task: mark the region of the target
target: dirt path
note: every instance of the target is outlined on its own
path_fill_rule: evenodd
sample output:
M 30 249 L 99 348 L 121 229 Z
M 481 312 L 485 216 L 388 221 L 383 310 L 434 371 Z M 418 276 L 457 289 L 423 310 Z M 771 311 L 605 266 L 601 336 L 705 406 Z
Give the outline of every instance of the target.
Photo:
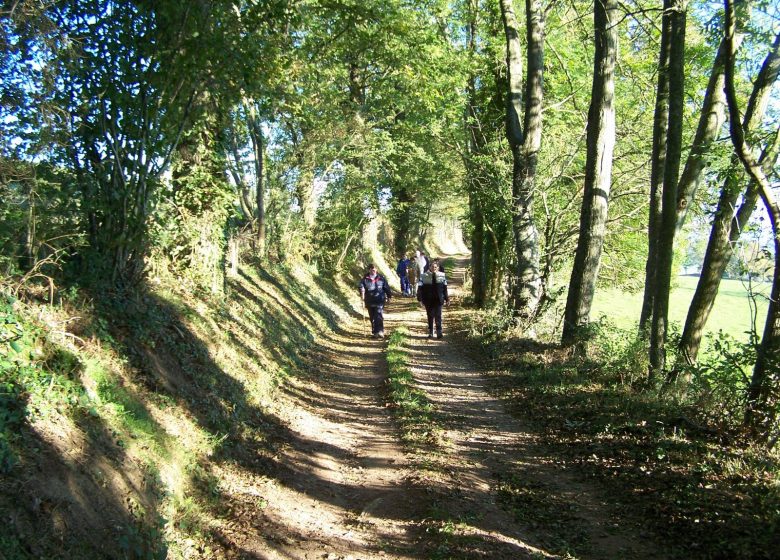
M 518 419 L 506 413 L 501 402 L 490 395 L 490 379 L 459 349 L 463 334 L 458 331 L 464 311 L 455 305 L 445 310 L 445 339 L 426 340 L 423 312 L 411 299 L 396 297 L 385 314 L 388 331 L 402 324 L 410 328 L 409 353 L 413 375 L 435 406 L 442 429 L 440 447 L 411 453 L 403 449 L 391 408 L 386 407 L 384 341 L 369 340 L 359 320 L 327 338 L 312 361 L 319 368 L 308 381 L 290 380 L 287 405 L 278 411 L 285 432 L 278 435 L 269 478 L 260 467 L 256 475 L 225 471 L 223 491 L 231 504 L 232 521 L 220 529 L 229 548 L 240 558 L 298 559 L 453 558 L 663 558 L 650 538 L 607 498 L 602 490 L 559 468 Z M 462 267 L 448 272 L 453 300 L 457 301 L 463 271 Z

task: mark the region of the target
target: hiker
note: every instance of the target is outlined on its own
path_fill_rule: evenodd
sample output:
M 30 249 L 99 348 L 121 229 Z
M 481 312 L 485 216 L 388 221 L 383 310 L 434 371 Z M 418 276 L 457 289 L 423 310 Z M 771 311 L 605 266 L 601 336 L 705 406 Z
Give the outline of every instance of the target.
M 398 275 L 400 280 L 401 290 L 403 295 L 408 296 L 411 294 L 410 279 L 409 281 L 408 272 L 410 262 L 405 253 L 401 257 L 397 265 L 396 271 Z
M 433 259 L 430 264 L 429 270 L 419 277 L 417 292 L 417 298 L 425 307 L 427 316 L 428 334 L 429 339 L 433 337 L 434 322 L 435 324 L 437 338 L 441 339 L 443 337 L 442 330 L 442 307 L 449 303 L 446 277 L 444 273 L 439 270 L 441 262 L 437 259 Z
M 376 266 L 373 263 L 368 266 L 368 271 L 359 284 L 359 290 L 361 298 L 368 311 L 371 324 L 372 334 L 373 338 L 383 338 L 385 334 L 383 322 L 383 306 L 391 299 L 392 295 L 388 284 L 384 277 L 378 274 Z
M 407 268 L 407 272 L 410 291 L 409 296 L 416 296 L 417 288 L 418 275 L 417 268 L 417 256 L 415 255 L 409 262 L 409 264 Z
M 416 253 L 417 257 L 416 258 L 416 263 L 418 282 L 419 284 L 419 279 L 422 277 L 423 273 L 428 271 L 429 265 L 424 253 L 420 249 Z
M 422 273 L 422 266 L 420 265 L 421 259 L 421 254 L 420 250 L 416 250 L 413 258 L 410 263 L 409 271 L 409 275 L 413 297 L 417 295 L 417 287 L 420 276 Z

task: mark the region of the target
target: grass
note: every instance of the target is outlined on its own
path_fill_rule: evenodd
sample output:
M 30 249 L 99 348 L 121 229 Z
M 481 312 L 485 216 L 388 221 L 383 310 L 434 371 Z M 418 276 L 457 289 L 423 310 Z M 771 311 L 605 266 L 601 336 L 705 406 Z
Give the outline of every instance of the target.
M 742 342 L 746 342 L 750 339 L 746 333 L 751 329 L 751 317 L 747 287 L 741 280 L 725 279 L 721 281 L 719 292 L 704 334 L 714 334 L 721 330 Z M 595 295 L 591 316 L 595 319 L 605 315 L 619 327 L 626 329 L 632 329 L 638 321 L 640 315 L 642 302 L 642 292 L 630 293 L 617 289 L 600 287 Z M 689 276 L 678 276 L 674 281 L 675 285 L 670 296 L 669 315 L 670 322 L 683 326 L 699 277 Z M 766 297 L 770 284 L 754 284 L 753 289 L 763 295 L 757 296 L 758 312 L 757 331 L 762 333 L 768 302 Z
M 438 445 L 438 434 L 440 430 L 435 415 L 435 410 L 425 393 L 415 385 L 412 373 L 408 366 L 408 356 L 404 348 L 404 342 L 408 335 L 408 331 L 404 328 L 398 328 L 390 335 L 386 356 L 388 367 L 388 383 L 390 390 L 390 398 L 396 408 L 396 414 L 401 424 L 402 440 L 409 445 Z
M 13 552 L 35 546 L 39 557 L 88 557 L 98 555 L 141 558 L 223 557 L 225 546 L 214 532 L 215 521 L 224 518 L 230 502 L 221 485 L 222 464 L 251 471 L 267 451 L 267 441 L 279 428 L 268 408 L 287 377 L 307 374 L 307 353 L 320 333 L 329 330 L 343 315 L 345 294 L 334 280 L 318 277 L 310 267 L 264 269 L 247 265 L 230 283 L 230 292 L 219 296 L 192 293 L 173 279 L 161 278 L 150 289 L 125 300 L 73 288 L 55 305 L 38 305 L 33 297 L 20 301 L 0 294 L 0 479 L 0 514 L 22 520 L 0 531 L 0 550 Z M 51 464 L 69 464 L 70 442 L 78 443 L 74 457 L 84 451 L 84 472 L 75 478 L 73 493 L 100 492 L 93 503 L 100 503 L 106 526 L 83 526 L 82 519 L 67 519 L 68 533 L 61 534 L 57 525 L 40 526 L 38 512 L 22 505 L 35 501 L 21 499 L 21 488 L 45 502 L 47 489 L 35 487 L 36 475 Z M 58 448 L 33 435 L 37 430 L 63 446 Z M 89 547 L 102 546 L 100 554 Z

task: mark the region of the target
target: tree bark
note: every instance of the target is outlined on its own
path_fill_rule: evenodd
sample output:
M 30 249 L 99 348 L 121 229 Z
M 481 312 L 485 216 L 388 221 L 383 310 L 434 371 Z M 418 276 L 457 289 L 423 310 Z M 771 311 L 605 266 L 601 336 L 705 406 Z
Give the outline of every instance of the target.
M 472 296 L 474 300 L 474 304 L 479 308 L 483 308 L 486 300 L 485 275 L 484 240 L 485 236 L 484 217 L 480 205 L 473 194 L 470 198 L 470 203 L 472 215 L 472 227 L 473 231 L 472 235 L 471 252 L 472 288 Z
M 662 32 L 658 66 L 659 70 L 653 124 L 653 141 L 651 162 L 650 198 L 648 224 L 648 255 L 646 263 L 645 286 L 639 325 L 640 331 L 645 331 L 652 316 L 656 286 L 656 272 L 658 252 L 658 238 L 661 227 L 661 197 L 666 157 L 666 147 L 669 117 L 669 62 L 671 42 L 671 13 L 665 9 L 662 18 Z
M 735 51 L 734 38 L 736 28 L 734 3 L 729 0 L 725 0 L 726 39 L 729 46 L 725 68 L 725 88 L 730 118 L 730 129 L 732 141 L 738 156 L 750 178 L 755 182 L 770 219 L 774 240 L 774 269 L 773 282 L 764 330 L 747 396 L 745 423 L 759 441 L 767 441 L 776 426 L 777 419 L 778 375 L 780 360 L 780 206 L 774 198 L 770 184 L 760 164 L 753 155 L 751 148 L 745 137 L 745 132 L 740 118 L 735 89 L 734 76 Z
M 479 184 L 475 176 L 477 171 L 472 161 L 475 156 L 480 152 L 484 144 L 484 138 L 481 132 L 476 108 L 477 102 L 477 89 L 475 74 L 471 73 L 468 80 L 467 89 L 468 94 L 465 115 L 466 145 L 465 164 L 468 184 L 470 217 L 472 229 L 471 242 L 471 260 L 472 282 L 471 291 L 474 303 L 479 308 L 484 307 L 486 294 L 485 281 L 485 259 L 484 242 L 486 233 L 482 206 L 479 196 Z M 476 40 L 477 36 L 476 21 L 478 10 L 477 4 L 473 0 L 468 3 L 469 19 L 467 23 L 468 51 L 471 57 L 476 57 Z
M 677 189 L 682 146 L 682 130 L 684 99 L 684 73 L 686 6 L 685 0 L 666 0 L 664 10 L 669 12 L 671 21 L 670 34 L 669 69 L 669 118 L 662 198 L 661 217 L 661 227 L 658 238 L 658 254 L 656 272 L 656 288 L 654 296 L 649 355 L 650 361 L 649 374 L 651 378 L 665 368 L 665 346 L 668 327 L 668 309 L 671 279 L 675 232 L 677 217 Z
M 604 0 L 595 2 L 594 13 L 595 45 L 594 72 L 588 122 L 586 169 L 583 201 L 581 209 L 579 238 L 572 271 L 564 317 L 562 344 L 570 344 L 575 342 L 581 329 L 589 323 L 590 312 L 598 274 L 608 211 L 612 164 L 615 141 L 614 75 L 618 45 L 617 18 L 618 0 Z
M 680 232 L 684 224 L 688 209 L 695 195 L 701 180 L 701 175 L 706 163 L 705 156 L 722 128 L 726 118 L 726 103 L 724 91 L 724 84 L 725 40 L 720 45 L 714 61 L 693 143 L 678 185 L 677 210 L 677 220 L 676 233 Z
M 506 132 L 513 158 L 512 187 L 513 205 L 512 209 L 516 264 L 513 285 L 512 301 L 515 313 L 519 318 L 528 319 L 534 315 L 540 299 L 540 284 L 538 234 L 533 218 L 533 209 L 536 169 L 542 132 L 544 17 L 540 0 L 526 0 L 527 36 L 527 55 L 528 65 L 525 92 L 525 103 L 522 104 L 522 50 L 512 0 L 500 0 L 506 38 L 507 50 L 508 90 L 506 120 Z M 525 112 L 522 128 L 520 122 L 520 111 L 522 105 Z
M 249 130 L 253 148 L 256 182 L 256 249 L 257 253 L 261 258 L 265 255 L 266 235 L 265 201 L 264 192 L 264 144 L 261 126 L 254 107 L 247 107 L 247 117 L 249 125 Z
M 733 252 L 733 248 L 745 227 L 758 201 L 759 190 L 755 182 L 751 180 L 746 190 L 740 193 L 738 179 L 740 162 L 735 154 L 731 168 L 722 188 L 699 280 L 687 316 L 679 347 L 679 354 L 684 363 L 691 364 L 696 362 L 705 326 L 717 295 L 720 282 Z M 778 35 L 756 78 L 742 124 L 743 131 L 754 131 L 763 120 L 773 85 L 780 74 L 780 35 Z M 772 168 L 777 157 L 777 143 L 764 149 L 758 162 L 766 169 Z M 743 198 L 738 210 L 734 212 L 741 194 Z M 735 49 L 739 39 L 735 37 Z

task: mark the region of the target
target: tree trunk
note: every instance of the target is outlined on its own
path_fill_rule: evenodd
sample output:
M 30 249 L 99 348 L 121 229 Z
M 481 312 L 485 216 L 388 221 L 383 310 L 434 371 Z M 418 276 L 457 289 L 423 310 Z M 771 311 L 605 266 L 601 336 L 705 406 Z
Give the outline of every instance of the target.
M 484 218 L 479 203 L 474 195 L 470 195 L 470 201 L 472 228 L 471 249 L 472 289 L 472 296 L 474 300 L 474 304 L 479 308 L 484 307 L 486 291 L 485 288 L 485 274 L 484 241 L 485 235 Z
M 729 0 L 725 0 L 725 29 L 728 45 L 725 69 L 725 89 L 730 118 L 730 132 L 735 151 L 751 179 L 755 182 L 770 219 L 774 240 L 774 269 L 773 282 L 764 330 L 748 392 L 745 419 L 745 424 L 759 441 L 767 441 L 776 427 L 777 418 L 778 376 L 780 361 L 780 206 L 774 198 L 770 183 L 759 162 L 753 155 L 751 148 L 746 139 L 738 108 L 734 83 L 735 43 L 734 37 L 736 26 L 734 4 Z M 775 43 L 780 42 L 780 33 Z
M 35 190 L 35 179 L 31 178 L 26 181 L 27 190 L 25 203 L 26 209 L 25 231 L 23 245 L 23 253 L 20 265 L 21 269 L 26 272 L 32 270 L 36 263 L 37 257 L 35 244 L 36 236 L 36 224 L 37 218 L 35 204 L 36 195 Z
M 684 99 L 684 71 L 686 7 L 685 0 L 667 0 L 664 10 L 670 12 L 671 24 L 670 33 L 669 80 L 669 118 L 662 198 L 661 219 L 661 227 L 658 238 L 658 254 L 656 272 L 656 290 L 654 296 L 649 355 L 650 359 L 650 369 L 649 373 L 651 378 L 665 368 L 665 346 L 668 327 L 668 307 L 671 281 L 675 231 L 677 216 L 677 189 L 682 146 L 682 130 Z
M 733 253 L 733 248 L 745 227 L 758 201 L 759 189 L 753 180 L 742 195 L 742 202 L 735 216 L 734 211 L 740 196 L 737 167 L 741 164 L 735 154 L 732 162 L 732 170 L 725 181 L 721 192 L 701 273 L 687 316 L 679 347 L 680 358 L 687 364 L 695 363 L 700 347 L 704 329 L 718 292 L 719 284 Z M 780 73 L 780 35 L 778 35 L 756 78 L 743 121 L 743 131 L 755 130 L 764 117 L 772 88 Z M 759 161 L 765 170 L 773 167 L 777 156 L 777 143 L 764 149 Z M 735 48 L 739 39 L 735 37 Z
M 489 242 L 484 245 L 485 261 L 484 265 L 485 275 L 485 301 L 494 303 L 500 300 L 504 294 L 504 269 L 501 263 L 501 256 L 504 252 L 505 246 L 493 230 L 488 229 L 487 231 Z
M 476 78 L 473 73 L 469 76 L 467 88 L 468 94 L 465 115 L 466 143 L 465 166 L 467 175 L 470 217 L 472 229 L 471 242 L 471 262 L 472 284 L 471 291 L 474 303 L 479 308 L 484 307 L 486 294 L 485 279 L 485 255 L 484 244 L 486 232 L 484 216 L 480 199 L 480 192 L 479 183 L 475 176 L 477 171 L 472 161 L 481 151 L 484 145 L 484 137 L 480 129 L 479 118 L 476 109 Z M 469 18 L 467 26 L 468 46 L 469 55 L 476 57 L 476 20 L 478 8 L 473 0 L 468 4 Z
M 723 91 L 724 81 L 725 42 L 722 41 L 717 52 L 703 102 L 702 109 L 693 143 L 678 185 L 677 210 L 677 220 L 676 233 L 680 232 L 684 224 L 688 209 L 695 195 L 701 180 L 702 172 L 705 166 L 705 157 L 710 148 L 712 143 L 720 132 L 726 119 L 726 104 L 725 95 Z
M 617 0 L 605 0 L 595 3 L 594 14 L 595 43 L 594 72 L 588 121 L 586 170 L 583 201 L 581 209 L 579 238 L 572 271 L 564 317 L 562 343 L 569 344 L 575 342 L 580 329 L 588 324 L 598 274 L 606 224 L 611 183 L 612 161 L 615 141 L 614 74 L 617 51 L 618 32 L 616 23 L 618 6 Z
M 661 197 L 666 156 L 666 147 L 669 117 L 669 62 L 671 42 L 671 13 L 665 8 L 662 18 L 662 31 L 658 65 L 659 71 L 654 114 L 651 165 L 650 196 L 648 226 L 648 255 L 646 263 L 645 284 L 643 300 L 639 323 L 640 331 L 645 331 L 652 316 L 656 286 L 656 272 L 658 252 L 658 238 L 661 227 Z
M 522 128 L 520 122 L 522 75 L 522 54 L 517 22 L 511 0 L 501 0 L 501 8 L 505 31 L 507 48 L 508 93 L 507 97 L 506 132 L 513 156 L 512 188 L 513 204 L 513 231 L 515 243 L 516 268 L 513 280 L 513 306 L 517 317 L 528 319 L 534 315 L 540 299 L 540 284 L 538 234 L 533 218 L 533 206 L 536 170 L 542 131 L 544 20 L 540 0 L 526 0 L 528 70 L 525 89 L 524 120 Z
M 774 238 L 774 268 L 773 281 L 762 338 L 747 395 L 747 404 L 745 418 L 745 424 L 759 441 L 767 441 L 777 430 L 777 403 L 779 399 L 780 345 L 780 207 L 774 199 L 761 195 L 771 219 Z
M 249 130 L 253 148 L 256 182 L 256 235 L 256 252 L 261 259 L 265 255 L 266 237 L 266 227 L 264 186 L 264 144 L 261 127 L 254 107 L 247 109 L 247 115 L 249 126 Z
M 407 186 L 403 183 L 393 189 L 393 195 L 394 203 L 398 209 L 393 219 L 394 239 L 394 250 L 396 257 L 400 258 L 402 255 L 406 255 L 413 250 L 411 220 L 412 222 L 412 212 L 413 194 Z

